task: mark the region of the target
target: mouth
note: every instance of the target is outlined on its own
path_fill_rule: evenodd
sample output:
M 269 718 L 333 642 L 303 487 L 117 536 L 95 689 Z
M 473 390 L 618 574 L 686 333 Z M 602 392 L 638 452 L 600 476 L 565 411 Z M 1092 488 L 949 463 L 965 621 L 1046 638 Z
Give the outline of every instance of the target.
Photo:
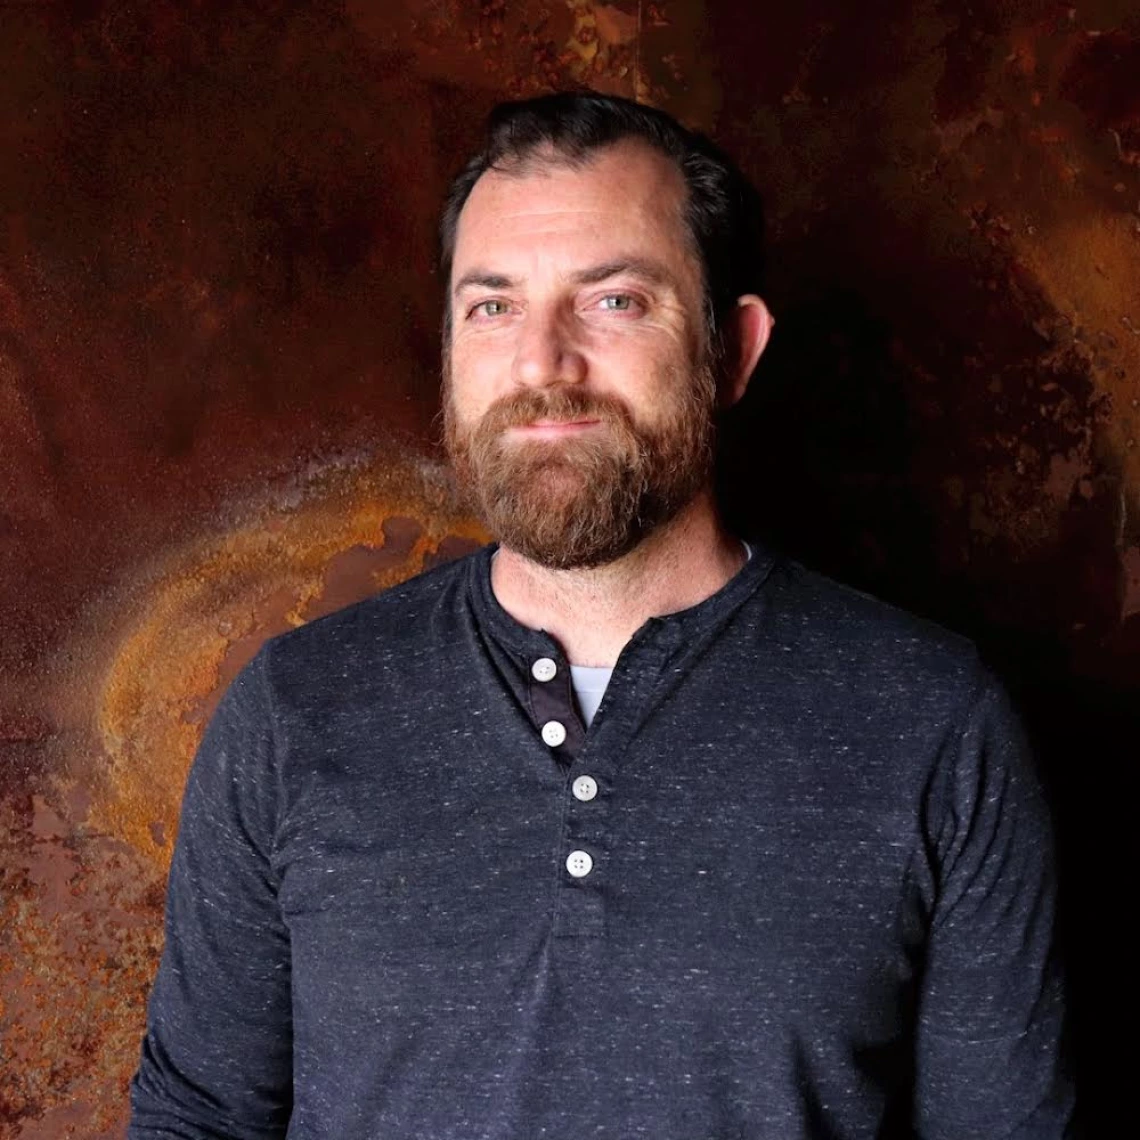
M 601 425 L 602 421 L 591 417 L 581 417 L 567 420 L 557 420 L 539 419 L 526 424 L 516 425 L 506 430 L 507 434 L 518 438 L 530 440 L 547 439 L 561 439 L 587 432 Z

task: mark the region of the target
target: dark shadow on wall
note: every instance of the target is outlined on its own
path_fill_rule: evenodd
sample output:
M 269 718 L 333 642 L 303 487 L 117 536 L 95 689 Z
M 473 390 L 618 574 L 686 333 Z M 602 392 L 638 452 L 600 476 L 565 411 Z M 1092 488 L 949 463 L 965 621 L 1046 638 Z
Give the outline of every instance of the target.
M 1015 697 L 1028 725 L 1056 823 L 1061 903 L 1061 943 L 1071 979 L 1073 1051 L 1083 1116 L 1090 1135 L 1108 1135 L 1093 1120 L 1112 1117 L 1117 1090 L 1103 1046 L 1127 966 L 1113 931 L 1120 909 L 1120 897 L 1109 898 L 1108 879 L 1124 856 L 1124 774 L 1140 740 L 1140 616 L 1119 622 L 1121 581 L 1111 492 L 1072 497 L 1054 539 L 1015 559 L 1005 545 L 970 544 L 968 510 L 951 519 L 942 513 L 936 484 L 958 471 L 968 486 L 983 475 L 946 440 L 945 454 L 930 456 L 940 445 L 925 428 L 916 431 L 914 362 L 898 351 L 895 329 L 860 296 L 845 288 L 809 287 L 780 307 L 778 330 L 745 400 L 722 421 L 719 491 L 731 524 L 821 571 L 969 636 Z

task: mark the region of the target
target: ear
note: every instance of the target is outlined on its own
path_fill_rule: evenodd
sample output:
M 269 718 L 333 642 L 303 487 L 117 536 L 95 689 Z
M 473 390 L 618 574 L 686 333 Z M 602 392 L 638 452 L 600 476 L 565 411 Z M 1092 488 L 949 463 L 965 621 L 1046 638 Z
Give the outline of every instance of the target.
M 727 315 L 724 339 L 726 355 L 718 401 L 722 409 L 735 405 L 743 396 L 759 359 L 767 344 L 774 324 L 774 319 L 761 298 L 753 293 L 739 297 L 733 310 Z

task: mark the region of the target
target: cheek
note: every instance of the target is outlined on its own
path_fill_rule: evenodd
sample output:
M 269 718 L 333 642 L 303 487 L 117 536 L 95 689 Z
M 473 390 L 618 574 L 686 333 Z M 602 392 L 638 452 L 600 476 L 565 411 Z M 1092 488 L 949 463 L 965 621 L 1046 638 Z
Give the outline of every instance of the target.
M 472 423 L 483 415 L 487 409 L 506 389 L 501 380 L 502 369 L 494 367 L 481 355 L 465 354 L 457 350 L 453 350 L 444 385 L 443 395 L 451 417 L 457 423 Z
M 505 371 L 509 373 L 512 357 L 512 351 L 506 337 L 481 336 L 459 336 L 451 344 L 451 368 L 453 376 L 462 385 L 473 387 L 493 383 L 496 377 L 501 377 Z
M 673 393 L 693 372 L 694 364 L 690 355 L 678 346 L 627 340 L 621 344 L 613 343 L 608 351 L 594 354 L 592 371 L 595 376 L 629 395 L 631 399 L 652 403 L 659 398 Z

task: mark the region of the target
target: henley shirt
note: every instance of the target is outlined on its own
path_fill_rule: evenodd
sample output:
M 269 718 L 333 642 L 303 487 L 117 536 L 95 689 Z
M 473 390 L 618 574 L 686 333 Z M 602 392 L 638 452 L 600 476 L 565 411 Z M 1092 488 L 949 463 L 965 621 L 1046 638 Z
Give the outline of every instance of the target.
M 1053 902 L 1048 819 L 1015 715 L 967 641 L 761 550 L 716 594 L 686 611 L 649 620 L 625 646 L 588 732 L 575 712 L 568 661 L 554 638 L 516 623 L 494 599 L 489 548 L 268 642 L 225 694 L 191 769 L 169 883 L 165 945 L 132 1094 L 131 1140 L 633 1140 L 894 1140 L 1049 1140 L 1066 1135 L 1073 1097 L 1059 1061 L 1061 998 L 1051 947 Z

